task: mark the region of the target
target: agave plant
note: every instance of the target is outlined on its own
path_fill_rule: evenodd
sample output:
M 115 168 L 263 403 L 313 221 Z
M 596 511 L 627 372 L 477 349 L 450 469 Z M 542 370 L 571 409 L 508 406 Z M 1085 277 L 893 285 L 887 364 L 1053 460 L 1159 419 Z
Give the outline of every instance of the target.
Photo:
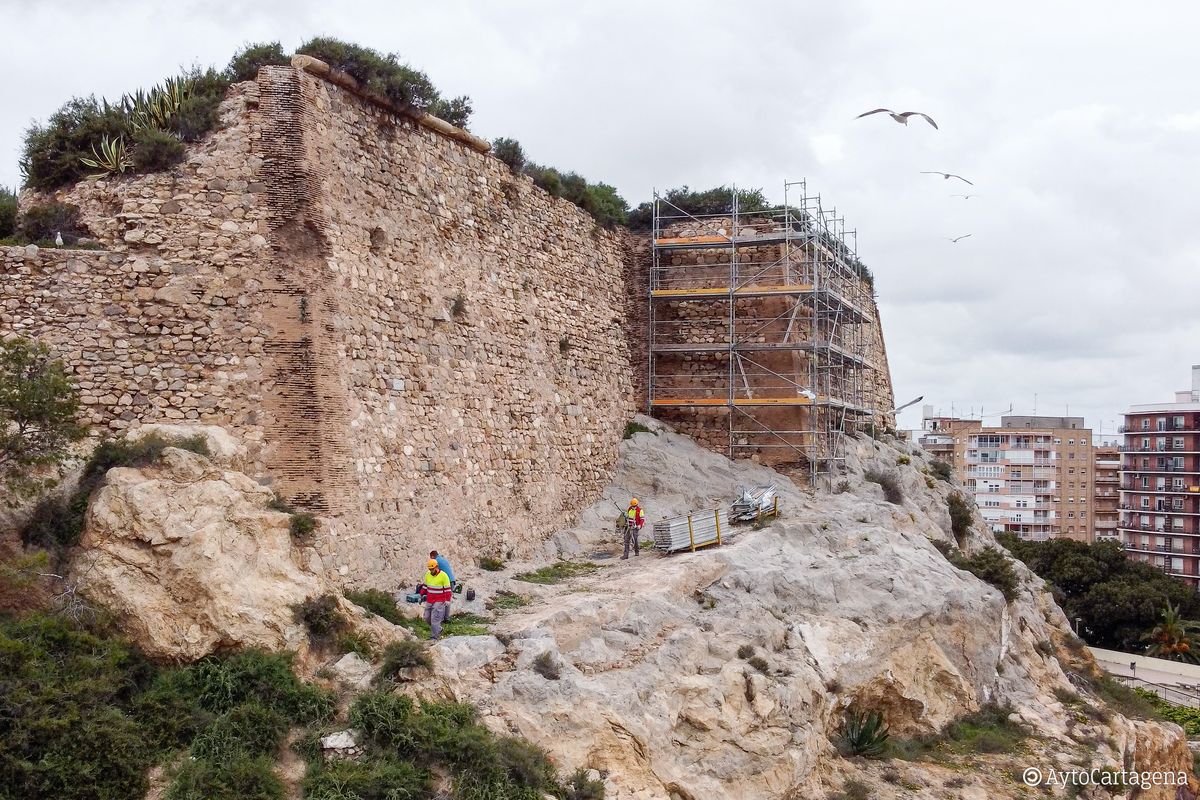
M 147 91 L 139 89 L 133 94 L 124 96 L 122 104 L 134 130 L 139 131 L 149 128 L 172 132 L 176 115 L 184 102 L 191 94 L 194 84 L 194 80 L 184 77 L 167 78 L 161 86 L 155 86 Z
M 890 735 L 882 714 L 877 711 L 857 711 L 846 715 L 841 741 L 843 751 L 851 755 L 870 757 L 878 757 L 884 753 Z
M 81 157 L 81 162 L 86 166 L 101 170 L 104 174 L 115 174 L 124 173 L 132 164 L 127 154 L 123 137 L 119 136 L 115 139 L 111 139 L 106 134 L 101 139 L 99 152 L 94 143 L 91 148 L 94 158 Z

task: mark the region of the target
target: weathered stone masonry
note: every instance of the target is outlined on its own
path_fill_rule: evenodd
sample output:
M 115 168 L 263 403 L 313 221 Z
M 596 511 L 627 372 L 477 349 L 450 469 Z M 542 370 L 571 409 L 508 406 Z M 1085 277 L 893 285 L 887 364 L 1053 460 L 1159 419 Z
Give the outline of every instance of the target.
M 632 253 L 645 245 L 627 232 L 603 230 L 573 204 L 553 198 L 491 156 L 381 108 L 355 92 L 297 69 L 270 66 L 253 81 L 234 86 L 222 108 L 222 125 L 171 172 L 83 182 L 56 195 L 81 207 L 83 221 L 104 250 L 0 248 L 0 330 L 47 341 L 74 371 L 90 422 L 114 431 L 144 422 L 195 421 L 227 426 L 251 447 L 250 468 L 291 501 L 325 515 L 312 566 L 353 579 L 392 579 L 432 546 L 465 560 L 483 552 L 529 551 L 593 500 L 611 474 L 623 427 L 645 401 L 645 264 Z
M 381 574 L 422 549 L 524 550 L 591 500 L 610 475 L 621 431 L 634 410 L 623 304 L 627 244 L 568 202 L 553 199 L 497 160 L 386 112 L 337 86 L 291 68 L 266 68 L 255 82 L 237 85 L 223 107 L 223 126 L 171 173 L 84 182 L 59 194 L 82 208 L 84 221 L 107 251 L 3 249 L 0 329 L 46 339 L 77 373 L 92 422 L 115 430 L 140 422 L 189 419 L 228 426 L 255 446 L 253 466 L 285 495 L 332 518 L 318 547 L 324 568 L 359 577 Z

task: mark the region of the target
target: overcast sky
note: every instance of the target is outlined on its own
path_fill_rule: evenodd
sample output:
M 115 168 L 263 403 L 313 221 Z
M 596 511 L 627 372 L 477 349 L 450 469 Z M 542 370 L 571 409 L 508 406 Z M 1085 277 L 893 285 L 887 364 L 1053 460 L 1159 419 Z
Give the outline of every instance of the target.
M 659 188 L 737 184 L 782 200 L 782 182 L 804 178 L 858 230 L 859 253 L 874 270 L 898 404 L 920 395 L 943 412 L 1033 412 L 1082 415 L 1109 434 L 1128 404 L 1164 401 L 1189 384 L 1189 366 L 1200 361 L 1200 186 L 1200 4 L 1076 2 L 975 3 L 849 0 L 779 3 L 528 2 L 346 3 L 265 0 L 249 3 L 185 0 L 169 3 L 0 0 L 8 34 L 0 51 L 0 74 L 6 75 L 0 124 L 0 184 L 16 185 L 21 134 L 32 119 L 44 119 L 73 94 L 116 97 L 194 63 L 223 65 L 242 43 L 278 39 L 289 51 L 310 36 L 326 34 L 395 53 L 427 73 L 446 95 L 469 94 L 474 102 L 473 131 L 485 137 L 515 136 L 533 159 L 616 185 L 632 206 Z M 926 111 L 939 122 L 938 132 L 920 121 L 903 128 L 882 115 L 855 121 L 855 114 L 880 106 Z M 919 171 L 954 171 L 974 180 L 977 199 L 951 198 L 968 186 Z M 920 405 L 901 415 L 902 427 L 919 426 Z

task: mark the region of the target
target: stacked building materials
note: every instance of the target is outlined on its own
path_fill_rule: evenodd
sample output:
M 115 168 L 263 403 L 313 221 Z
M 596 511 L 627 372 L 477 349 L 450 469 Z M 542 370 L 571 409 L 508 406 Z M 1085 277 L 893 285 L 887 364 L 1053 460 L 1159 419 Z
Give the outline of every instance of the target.
M 693 512 L 687 515 L 659 521 L 654 524 L 653 531 L 655 548 L 669 552 L 675 552 L 681 550 L 691 550 L 713 544 L 719 544 L 723 531 L 729 522 L 726 513 L 718 509 L 712 509 Z

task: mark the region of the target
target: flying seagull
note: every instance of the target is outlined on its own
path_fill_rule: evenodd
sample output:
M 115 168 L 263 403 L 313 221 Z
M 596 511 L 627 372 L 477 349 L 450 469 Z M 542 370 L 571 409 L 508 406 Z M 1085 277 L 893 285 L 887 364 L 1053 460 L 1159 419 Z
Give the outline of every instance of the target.
M 965 200 L 969 200 L 973 197 L 977 197 L 980 195 L 966 194 L 955 194 L 951 197 L 956 197 L 961 198 Z
M 964 182 L 970 185 L 974 185 L 972 182 L 960 176 L 955 174 L 937 171 L 921 171 L 921 174 L 930 174 L 941 175 L 945 179 L 955 178 Z
M 937 123 L 930 117 L 922 112 L 908 111 L 898 113 L 888 109 L 883 108 L 879 108 L 874 110 L 866 112 L 857 116 L 856 119 L 879 113 L 886 113 L 890 115 L 893 120 L 901 124 L 907 125 L 910 116 L 918 116 L 924 118 L 933 128 L 938 129 Z
M 960 240 L 970 237 L 973 234 L 967 234 L 956 237 L 947 239 L 953 243 L 957 243 Z

